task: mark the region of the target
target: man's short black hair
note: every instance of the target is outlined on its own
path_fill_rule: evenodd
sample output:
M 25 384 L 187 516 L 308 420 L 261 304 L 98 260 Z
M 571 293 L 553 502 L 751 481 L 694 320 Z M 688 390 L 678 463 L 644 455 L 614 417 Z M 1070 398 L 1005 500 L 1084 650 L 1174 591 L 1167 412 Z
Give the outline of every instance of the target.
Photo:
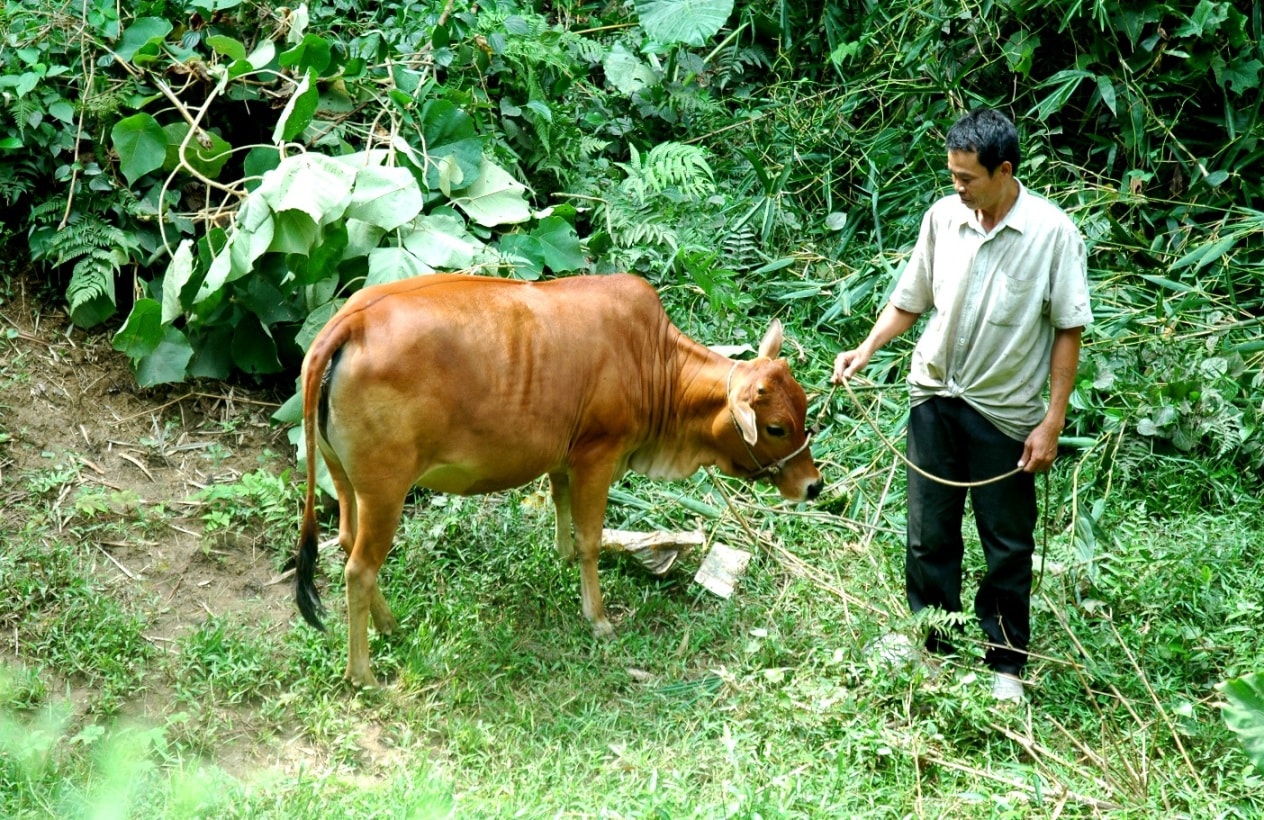
M 1020 157 L 1017 130 L 1011 120 L 996 109 L 977 108 L 969 112 L 956 121 L 947 134 L 946 145 L 948 151 L 972 152 L 976 154 L 979 162 L 991 176 L 1002 162 L 1009 161 L 1013 173 L 1017 173 Z

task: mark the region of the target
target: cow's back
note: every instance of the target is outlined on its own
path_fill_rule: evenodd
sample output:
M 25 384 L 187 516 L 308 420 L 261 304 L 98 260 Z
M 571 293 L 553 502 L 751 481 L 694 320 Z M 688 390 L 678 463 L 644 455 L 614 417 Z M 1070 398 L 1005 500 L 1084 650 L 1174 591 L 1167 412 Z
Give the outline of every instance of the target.
M 576 443 L 599 437 L 614 448 L 627 448 L 644 435 L 643 426 L 661 389 L 674 332 L 651 285 L 636 277 L 624 275 L 575 277 L 539 283 L 455 274 L 436 274 L 366 289 L 353 296 L 323 332 L 343 337 L 328 383 L 326 437 L 333 456 L 377 452 L 376 462 L 342 463 L 353 484 L 390 483 L 384 468 L 437 490 L 459 493 L 487 492 L 517 486 L 563 465 Z M 372 441 L 391 443 L 389 454 L 369 445 Z

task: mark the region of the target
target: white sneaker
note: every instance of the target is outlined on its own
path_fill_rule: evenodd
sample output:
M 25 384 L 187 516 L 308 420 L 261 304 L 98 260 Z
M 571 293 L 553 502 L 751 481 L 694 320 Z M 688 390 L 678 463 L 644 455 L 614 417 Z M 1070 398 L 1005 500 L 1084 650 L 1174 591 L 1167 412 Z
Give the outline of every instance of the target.
M 1024 700 L 1025 692 L 1024 683 L 1018 677 L 1005 673 L 996 673 L 993 681 L 992 696 L 995 700 L 1020 703 Z
M 874 657 L 890 668 L 899 669 L 909 666 L 916 662 L 919 657 L 919 653 L 906 635 L 899 633 L 889 633 L 872 642 L 866 647 L 865 652 L 867 656 Z

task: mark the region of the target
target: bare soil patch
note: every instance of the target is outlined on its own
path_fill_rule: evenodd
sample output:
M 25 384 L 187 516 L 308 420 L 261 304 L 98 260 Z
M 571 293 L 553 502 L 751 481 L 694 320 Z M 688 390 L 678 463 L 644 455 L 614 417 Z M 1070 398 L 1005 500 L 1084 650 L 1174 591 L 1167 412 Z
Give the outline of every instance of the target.
M 21 516 L 40 515 L 69 542 L 80 536 L 87 515 L 121 524 L 108 530 L 117 534 L 82 544 L 96 552 L 95 580 L 122 596 L 141 602 L 150 621 L 145 637 L 162 650 L 172 651 L 175 640 L 210 617 L 232 613 L 263 630 L 286 629 L 294 613 L 291 585 L 278 578 L 275 555 L 293 545 L 264 544 L 259 534 L 228 529 L 206 536 L 198 492 L 212 484 L 231 482 L 262 467 L 276 472 L 294 463 L 284 431 L 269 423 L 281 397 L 273 390 L 218 383 L 172 385 L 147 389 L 138 387 L 125 358 L 110 347 L 111 330 L 86 332 L 72 326 L 65 315 L 28 296 L 20 282 L 14 285 L 21 291 L 0 305 L 0 516 L 8 518 L 6 531 L 21 531 Z M 161 681 L 147 681 L 150 690 L 136 699 L 129 718 L 161 724 L 166 706 Z M 15 634 L 0 644 L 0 655 L 21 665 L 24 651 Z M 87 510 L 81 500 L 86 493 L 98 500 Z M 215 761 L 229 770 L 236 768 L 231 759 Z

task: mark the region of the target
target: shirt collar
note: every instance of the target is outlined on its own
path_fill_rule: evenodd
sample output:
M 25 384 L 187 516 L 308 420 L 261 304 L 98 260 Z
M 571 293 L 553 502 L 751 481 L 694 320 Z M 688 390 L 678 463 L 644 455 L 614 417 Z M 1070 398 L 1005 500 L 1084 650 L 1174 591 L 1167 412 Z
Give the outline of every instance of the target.
M 1027 190 L 1020 181 L 1016 180 L 1019 189 L 1017 197 L 1012 207 L 993 232 L 994 233 L 1005 227 L 1009 227 L 1021 233 L 1025 231 L 1027 224 L 1027 208 L 1023 207 L 1030 197 Z M 957 226 L 965 225 L 982 235 L 983 228 L 974 211 L 963 204 L 958 197 L 953 217 Z

